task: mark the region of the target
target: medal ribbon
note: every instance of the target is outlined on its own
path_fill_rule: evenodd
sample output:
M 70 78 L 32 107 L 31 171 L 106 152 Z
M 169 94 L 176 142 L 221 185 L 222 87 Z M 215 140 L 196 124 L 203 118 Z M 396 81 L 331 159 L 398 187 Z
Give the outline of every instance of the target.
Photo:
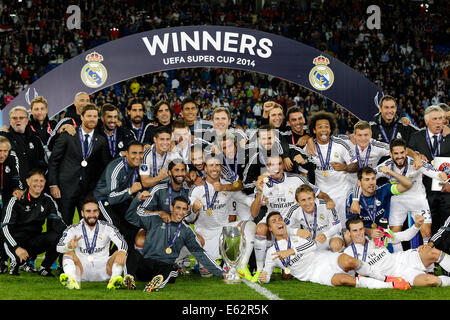
M 371 150 L 371 145 L 369 144 L 367 148 L 366 155 L 365 159 L 363 163 L 361 162 L 361 158 L 358 146 L 355 147 L 356 154 L 359 166 L 361 168 L 368 166 L 369 159 Z
M 366 240 L 364 245 L 364 249 L 362 259 L 365 263 L 366 260 L 368 248 L 368 241 Z M 351 245 L 353 252 L 354 257 L 357 259 L 358 259 L 358 255 L 356 247 L 354 243 L 352 241 Z
M 398 124 L 396 122 L 393 129 L 393 131 L 391 139 L 388 139 L 387 134 L 383 126 L 381 125 L 380 124 L 380 129 L 383 136 L 385 140 L 388 144 L 394 139 L 397 132 L 397 128 Z
M 133 175 L 130 183 L 129 186 L 130 187 L 134 184 L 137 178 L 137 168 L 133 168 Z M 129 167 L 128 163 L 127 162 L 125 156 L 123 160 L 124 164 L 124 168 L 126 176 L 128 177 Z
M 92 244 L 89 244 L 89 242 L 86 230 L 84 223 L 82 223 L 82 228 L 83 236 L 86 247 L 88 254 L 92 254 L 93 253 L 95 248 L 98 235 L 99 231 L 99 224 L 97 223 L 92 241 Z
M 374 197 L 373 196 L 374 200 L 372 209 L 369 209 L 369 207 L 366 201 L 366 197 L 362 194 L 361 193 L 360 199 L 362 203 L 363 208 L 366 210 L 373 223 L 375 223 L 376 215 L 377 211 L 376 202 L 376 198 Z
M 205 187 L 205 195 L 206 199 L 207 209 L 212 209 L 213 206 L 217 198 L 218 194 L 218 193 L 216 190 L 213 196 L 212 200 L 210 203 L 210 198 L 208 184 L 205 180 L 204 189 Z
M 182 222 L 180 222 L 177 227 L 176 231 L 172 239 L 170 239 L 170 231 L 171 223 L 168 223 L 167 231 L 167 235 L 168 247 L 171 248 L 174 244 L 180 233 L 180 229 L 181 229 Z
M 314 240 L 316 236 L 317 230 L 317 207 L 315 204 L 314 210 L 313 217 L 314 215 L 313 227 L 312 229 L 307 219 L 305 212 L 302 209 L 303 215 L 303 216 L 307 225 L 308 231 L 311 232 L 312 236 L 313 241 Z
M 157 165 L 156 152 L 156 148 L 155 146 L 152 150 L 153 169 L 153 177 L 156 177 L 159 171 Z M 160 169 L 163 168 L 167 155 L 167 152 L 166 152 L 163 159 Z
M 330 136 L 330 141 L 329 141 L 327 153 L 326 157 L 326 161 L 324 162 L 322 153 L 321 152 L 319 145 L 316 139 L 314 142 L 316 146 L 317 153 L 321 164 L 322 170 L 326 170 L 329 169 L 330 165 L 330 160 L 332 145 L 332 139 Z
M 284 267 L 288 267 L 290 264 L 290 256 L 285 259 L 281 259 L 280 257 L 280 260 L 282 263 Z M 279 252 L 280 250 L 277 242 L 275 239 L 274 243 L 276 251 Z M 291 242 L 289 237 L 286 251 L 287 250 L 291 249 Z
M 236 150 L 236 154 L 234 160 L 234 175 L 229 164 L 224 155 L 223 158 L 223 159 L 226 166 L 231 177 L 233 182 L 238 180 L 237 168 L 238 160 L 237 162 L 238 157 L 238 153 Z
M 117 153 L 116 143 L 117 139 L 117 128 L 115 128 L 114 131 L 115 132 L 111 135 L 105 132 L 108 142 L 109 150 L 112 157 L 115 157 Z

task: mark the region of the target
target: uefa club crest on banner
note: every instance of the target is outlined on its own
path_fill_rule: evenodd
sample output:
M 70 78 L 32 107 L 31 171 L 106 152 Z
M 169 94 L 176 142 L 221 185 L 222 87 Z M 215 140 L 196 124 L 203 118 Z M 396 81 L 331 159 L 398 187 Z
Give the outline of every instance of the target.
M 101 62 L 103 61 L 103 56 L 95 51 L 86 56 L 85 60 L 89 62 L 84 65 L 81 71 L 81 79 L 83 83 L 87 86 L 91 88 L 97 88 L 101 86 L 106 82 L 107 78 L 107 70 Z
M 315 89 L 323 91 L 329 89 L 333 85 L 334 79 L 334 74 L 332 70 L 327 66 L 330 62 L 329 59 L 321 55 L 312 60 L 316 66 L 312 68 L 309 74 L 309 79 L 310 83 Z

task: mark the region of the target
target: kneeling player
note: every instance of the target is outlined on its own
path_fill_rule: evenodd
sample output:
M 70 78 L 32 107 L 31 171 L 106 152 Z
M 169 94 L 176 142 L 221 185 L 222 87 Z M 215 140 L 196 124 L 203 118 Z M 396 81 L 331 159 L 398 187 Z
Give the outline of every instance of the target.
M 64 273 L 60 275 L 60 280 L 63 285 L 70 289 L 80 289 L 81 281 L 105 281 L 109 279 L 107 289 L 115 289 L 123 286 L 123 280 L 122 275 L 127 255 L 127 244 L 117 229 L 111 224 L 105 221 L 99 221 L 99 208 L 96 200 L 93 198 L 85 201 L 82 207 L 81 214 L 83 218 L 80 222 L 67 228 L 64 233 L 57 246 L 57 252 L 64 253 L 63 260 L 63 267 Z M 109 256 L 109 249 L 111 245 L 111 241 L 117 246 L 118 250 L 111 256 Z
M 284 273 L 291 274 L 300 281 L 308 281 L 330 286 L 344 286 L 368 288 L 374 289 L 389 288 L 405 289 L 410 287 L 408 283 L 399 278 L 388 279 L 391 281 L 385 283 L 386 277 L 375 270 L 367 263 L 358 260 L 346 254 L 321 250 L 317 250 L 317 246 L 313 241 L 301 238 L 297 236 L 289 236 L 286 225 L 283 218 L 279 212 L 273 211 L 267 217 L 267 225 L 275 238 L 274 245 L 268 249 L 264 268 L 259 277 L 259 283 L 268 283 L 275 266 L 284 269 Z M 353 277 L 347 272 L 353 270 L 366 277 Z
M 421 246 L 418 250 L 412 249 L 391 254 L 385 246 L 376 247 L 373 241 L 369 241 L 365 236 L 365 230 L 363 222 L 361 218 L 355 216 L 348 219 L 346 225 L 351 237 L 352 243 L 344 252 L 368 263 L 376 270 L 386 276 L 400 276 L 415 286 L 450 286 L 450 277 L 444 276 L 437 276 L 426 273 L 428 268 L 434 263 L 439 263 L 445 270 L 450 271 L 450 257 L 442 251 L 431 247 L 427 245 Z M 389 240 L 397 242 L 402 241 L 408 241 L 416 235 L 424 221 L 424 216 L 417 215 L 415 223 L 412 227 L 402 232 L 393 233 L 393 238 Z

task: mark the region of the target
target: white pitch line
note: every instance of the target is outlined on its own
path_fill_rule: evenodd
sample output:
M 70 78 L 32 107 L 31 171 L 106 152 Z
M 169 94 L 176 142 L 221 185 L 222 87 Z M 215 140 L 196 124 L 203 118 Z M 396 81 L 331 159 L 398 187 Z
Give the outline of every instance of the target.
M 271 292 L 265 288 L 256 283 L 252 282 L 249 281 L 245 279 L 241 279 L 245 284 L 254 290 L 261 295 L 262 295 L 269 299 L 270 300 L 283 300 L 275 294 Z

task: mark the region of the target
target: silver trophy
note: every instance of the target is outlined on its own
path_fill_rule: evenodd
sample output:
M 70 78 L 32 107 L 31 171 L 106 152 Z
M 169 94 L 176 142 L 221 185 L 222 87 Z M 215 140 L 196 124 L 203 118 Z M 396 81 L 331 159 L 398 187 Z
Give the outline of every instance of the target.
M 220 251 L 223 259 L 227 264 L 229 268 L 227 277 L 224 281 L 227 283 L 232 284 L 241 282 L 239 275 L 236 268 L 239 263 L 241 258 L 245 251 L 245 238 L 241 231 L 239 227 L 224 226 L 220 238 Z

